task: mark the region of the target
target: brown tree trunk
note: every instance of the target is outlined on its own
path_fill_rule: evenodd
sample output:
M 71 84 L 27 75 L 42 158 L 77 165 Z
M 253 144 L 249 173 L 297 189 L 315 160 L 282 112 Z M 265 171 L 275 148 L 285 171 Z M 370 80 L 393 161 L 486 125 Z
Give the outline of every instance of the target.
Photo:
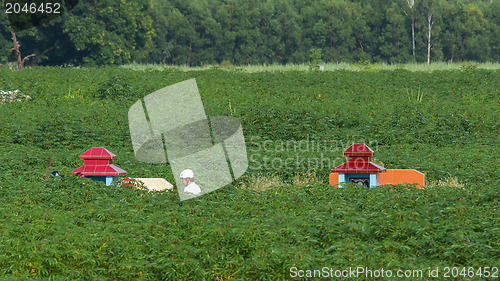
M 22 58 L 20 49 L 20 45 L 18 41 L 15 33 L 13 29 L 11 29 L 12 38 L 14 45 L 15 46 L 11 49 L 14 51 L 15 51 L 15 55 L 18 63 L 17 70 L 22 69 L 24 66 L 25 61 L 34 56 L 36 55 L 34 53 L 23 58 Z

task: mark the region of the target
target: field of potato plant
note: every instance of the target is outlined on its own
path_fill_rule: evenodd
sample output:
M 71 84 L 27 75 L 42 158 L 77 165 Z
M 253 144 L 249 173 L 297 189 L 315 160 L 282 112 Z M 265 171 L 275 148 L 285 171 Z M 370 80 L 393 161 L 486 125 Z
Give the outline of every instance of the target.
M 10 280 L 40 279 L 57 280 L 291 280 L 291 268 L 306 269 L 365 267 L 375 270 L 406 270 L 451 267 L 500 267 L 499 136 L 500 71 L 469 67 L 453 70 L 422 71 L 366 69 L 358 71 L 259 71 L 251 73 L 236 69 L 205 68 L 196 70 L 158 69 L 36 67 L 19 71 L 0 70 L 0 89 L 3 93 L 0 110 L 0 278 Z M 208 116 L 234 116 L 241 121 L 247 145 L 249 168 L 245 175 L 231 185 L 197 198 L 181 202 L 176 192 L 149 193 L 126 186 L 110 186 L 73 176 L 71 171 L 83 164 L 78 156 L 92 146 L 105 147 L 118 156 L 115 164 L 135 177 L 162 177 L 174 183 L 169 164 L 145 164 L 134 159 L 127 117 L 128 109 L 138 99 L 158 89 L 195 77 Z M 351 185 L 341 189 L 328 185 L 328 171 L 345 161 L 342 153 L 351 143 L 367 143 L 375 152 L 374 162 L 388 168 L 413 168 L 426 174 L 427 187 L 423 189 L 401 186 L 367 189 Z M 477 280 L 479 276 L 461 276 L 454 280 Z M 54 170 L 62 171 L 60 177 L 52 178 L 49 173 Z

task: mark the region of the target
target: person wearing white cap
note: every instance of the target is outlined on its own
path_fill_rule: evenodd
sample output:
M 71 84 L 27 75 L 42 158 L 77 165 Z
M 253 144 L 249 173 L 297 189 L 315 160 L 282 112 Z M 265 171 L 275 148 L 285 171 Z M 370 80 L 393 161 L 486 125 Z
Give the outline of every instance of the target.
M 194 174 L 192 170 L 190 169 L 186 169 L 181 172 L 180 177 L 180 178 L 182 182 L 185 187 L 183 192 L 190 193 L 195 195 L 199 195 L 201 193 L 201 189 L 194 181 Z

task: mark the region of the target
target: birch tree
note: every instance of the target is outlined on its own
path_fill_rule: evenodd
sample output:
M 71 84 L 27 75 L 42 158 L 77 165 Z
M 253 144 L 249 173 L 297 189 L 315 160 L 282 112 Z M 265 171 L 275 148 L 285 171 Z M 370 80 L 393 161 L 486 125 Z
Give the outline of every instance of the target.
M 421 23 L 420 26 L 420 33 L 417 33 L 417 37 L 420 36 L 422 40 L 418 40 L 422 43 L 422 47 L 427 44 L 427 52 L 424 51 L 420 54 L 427 56 L 427 64 L 430 64 L 431 50 L 433 46 L 431 39 L 432 38 L 433 24 L 437 19 L 439 22 L 440 12 L 438 7 L 436 10 L 436 6 L 440 7 L 439 0 L 422 0 L 419 6 L 419 14 L 421 15 L 419 18 Z
M 415 57 L 415 27 L 414 10 L 413 11 L 414 4 L 414 0 L 407 0 L 408 5 L 410 9 L 411 17 L 411 22 L 412 40 L 412 53 L 414 61 L 416 60 Z
M 427 59 L 427 63 L 428 65 L 430 64 L 430 60 L 431 42 L 431 38 L 432 20 L 432 13 L 429 13 L 427 17 L 428 23 L 428 38 Z

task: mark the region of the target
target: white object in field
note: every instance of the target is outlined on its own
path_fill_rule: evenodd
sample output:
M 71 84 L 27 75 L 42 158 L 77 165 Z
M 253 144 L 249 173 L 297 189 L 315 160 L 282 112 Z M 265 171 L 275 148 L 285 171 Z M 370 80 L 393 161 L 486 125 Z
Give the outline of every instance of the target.
M 180 175 L 180 179 L 189 178 L 194 178 L 194 174 L 192 170 L 190 169 L 186 169 L 182 171 Z
M 173 185 L 163 178 L 134 178 L 132 179 L 138 182 L 142 182 L 146 188 L 150 191 L 158 191 L 169 190 L 173 189 Z

